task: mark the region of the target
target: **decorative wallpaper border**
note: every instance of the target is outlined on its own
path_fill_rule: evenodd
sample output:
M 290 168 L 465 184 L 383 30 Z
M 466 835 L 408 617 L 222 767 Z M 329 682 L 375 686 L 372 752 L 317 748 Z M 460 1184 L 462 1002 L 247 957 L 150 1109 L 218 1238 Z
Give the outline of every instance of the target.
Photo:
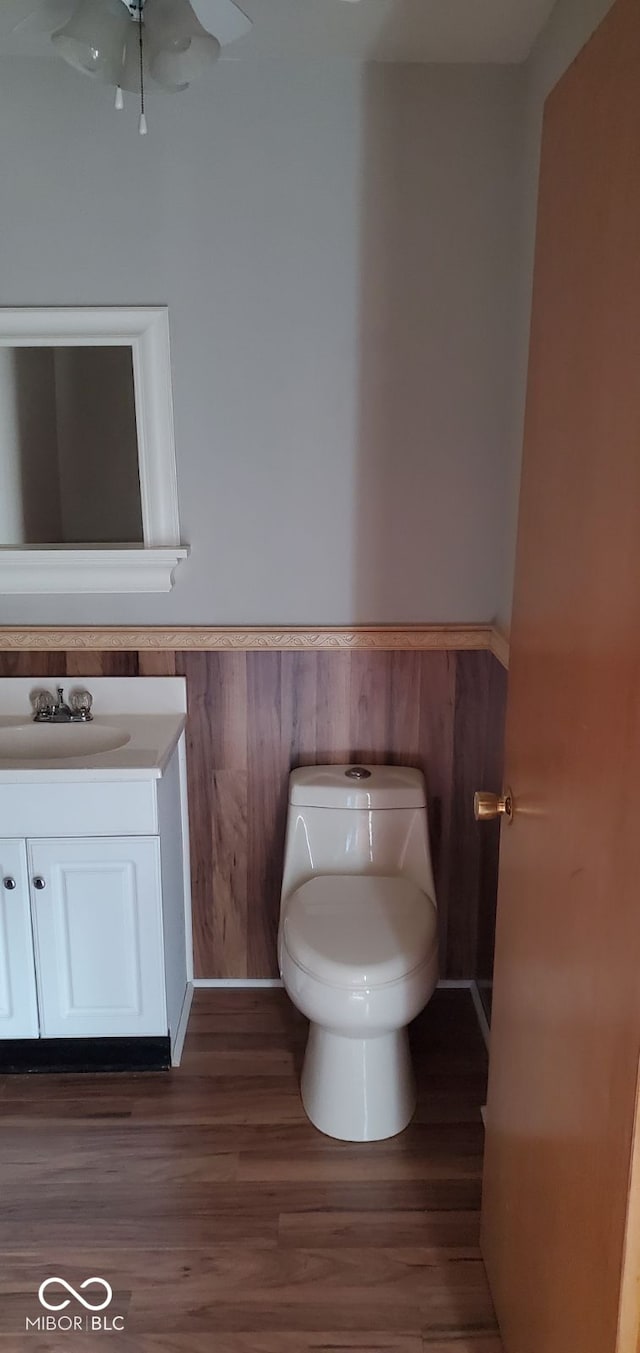
M 162 627 L 0 627 L 0 651 L 70 650 L 171 651 L 289 651 L 348 650 L 490 650 L 504 666 L 508 666 L 508 641 L 491 625 L 448 626 L 418 625 L 402 627 L 384 626 L 354 627 L 319 627 L 311 629 L 299 627 L 215 627 L 193 626 L 168 628 Z

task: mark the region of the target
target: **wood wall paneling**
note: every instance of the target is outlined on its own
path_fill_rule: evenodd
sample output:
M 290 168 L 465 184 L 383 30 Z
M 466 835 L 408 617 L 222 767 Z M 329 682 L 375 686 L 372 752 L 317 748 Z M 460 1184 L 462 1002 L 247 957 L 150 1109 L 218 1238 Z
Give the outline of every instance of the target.
M 420 662 L 418 767 L 424 770 L 427 785 L 431 847 L 438 907 L 441 976 L 448 976 L 447 948 L 450 919 L 450 901 L 452 806 L 452 787 L 454 779 L 454 739 L 457 663 L 457 654 L 444 653 L 434 662 Z
M 450 915 L 446 954 L 446 973 L 453 978 L 463 978 L 475 972 L 478 928 L 478 905 L 469 905 L 469 898 L 479 899 L 482 841 L 485 824 L 477 825 L 472 812 L 474 790 L 485 787 L 482 782 L 489 706 L 491 655 L 479 652 L 465 655 L 464 661 L 456 661 L 456 686 L 453 759 L 454 767 L 450 788 L 451 802 L 450 869 L 448 906 Z
M 176 655 L 174 651 L 152 650 L 141 650 L 137 654 L 139 674 L 146 676 L 171 676 L 176 675 Z M 76 653 L 78 662 L 82 662 L 82 653 Z
M 149 670 L 148 666 L 141 667 L 139 653 L 128 651 L 117 651 L 112 653 L 90 652 L 72 650 L 65 653 L 65 670 L 69 677 L 83 677 L 108 675 L 114 677 L 129 677 L 141 674 L 152 675 L 160 674 L 155 670 Z M 160 655 L 154 654 L 150 657 L 157 659 Z
M 247 832 L 244 864 L 248 899 L 247 920 L 247 968 L 250 976 L 277 976 L 276 943 L 278 914 L 279 873 L 283 851 L 287 796 L 287 767 L 296 755 L 294 737 L 297 724 L 294 703 L 295 690 L 287 688 L 287 678 L 291 679 L 291 660 L 278 653 L 247 654 L 247 754 L 248 776 L 247 799 Z
M 67 672 L 66 663 L 67 655 L 63 650 L 20 650 L 0 652 L 0 674 L 4 677 L 27 677 L 32 675 L 44 677 L 55 676 Z
M 362 761 L 411 765 L 423 769 L 427 781 L 433 858 L 439 907 L 442 976 L 469 978 L 487 970 L 495 905 L 495 846 L 490 827 L 477 828 L 471 810 L 474 789 L 499 787 L 505 675 L 490 651 L 354 650 L 336 648 L 304 651 L 106 650 L 0 652 L 0 675 L 54 676 L 185 675 L 188 693 L 187 750 L 191 838 L 195 976 L 210 978 L 277 977 L 276 940 L 289 770 L 296 765 Z
M 480 867 L 477 915 L 478 925 L 475 973 L 481 998 L 488 1018 L 491 1016 L 491 1007 L 495 940 L 500 836 L 500 822 L 486 822 L 480 829 Z M 504 745 L 508 677 L 505 669 L 497 662 L 491 662 L 489 670 L 487 720 L 483 742 L 482 789 L 493 792 L 501 792 L 503 785 Z

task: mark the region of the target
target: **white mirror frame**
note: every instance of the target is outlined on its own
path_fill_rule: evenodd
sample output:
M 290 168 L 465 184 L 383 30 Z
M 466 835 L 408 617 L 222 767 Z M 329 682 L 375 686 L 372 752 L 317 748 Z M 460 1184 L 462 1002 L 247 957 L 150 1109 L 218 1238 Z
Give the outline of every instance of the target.
M 168 308 L 160 307 L 0 308 L 0 347 L 125 346 L 132 349 L 143 533 L 143 544 L 135 547 L 122 544 L 17 546 L 0 545 L 0 592 L 7 594 L 80 593 L 167 592 L 172 588 L 176 566 L 190 551 L 180 543 L 171 379 Z

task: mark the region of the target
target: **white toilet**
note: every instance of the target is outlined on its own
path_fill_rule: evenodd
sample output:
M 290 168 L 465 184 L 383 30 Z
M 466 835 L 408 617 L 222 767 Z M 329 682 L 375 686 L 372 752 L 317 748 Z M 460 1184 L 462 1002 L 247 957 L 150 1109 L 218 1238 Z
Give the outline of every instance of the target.
M 425 782 L 421 771 L 399 767 L 338 765 L 300 768 L 291 774 L 278 944 L 280 974 L 292 1002 L 311 1021 L 301 1081 L 302 1102 L 309 1119 L 322 1133 L 346 1141 L 374 1141 L 396 1135 L 409 1123 L 415 1108 L 416 1094 L 406 1026 L 428 1003 L 438 978 L 436 904 L 428 834 Z

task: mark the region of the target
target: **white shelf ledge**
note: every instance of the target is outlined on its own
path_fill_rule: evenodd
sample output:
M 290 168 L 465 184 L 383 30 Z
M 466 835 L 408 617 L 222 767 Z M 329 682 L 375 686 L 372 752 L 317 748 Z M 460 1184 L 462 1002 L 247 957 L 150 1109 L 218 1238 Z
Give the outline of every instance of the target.
M 165 593 L 171 590 L 177 565 L 190 554 L 187 546 L 155 547 L 119 545 L 99 546 L 52 546 L 39 547 L 0 547 L 0 594 L 28 594 Z

